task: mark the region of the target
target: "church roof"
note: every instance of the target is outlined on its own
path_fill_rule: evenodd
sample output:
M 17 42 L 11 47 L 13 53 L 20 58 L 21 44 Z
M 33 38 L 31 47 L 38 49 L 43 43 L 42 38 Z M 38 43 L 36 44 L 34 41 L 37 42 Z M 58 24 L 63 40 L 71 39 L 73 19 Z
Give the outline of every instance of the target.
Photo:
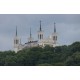
M 37 43 L 39 41 L 33 41 L 25 43 L 26 44 L 33 43 Z

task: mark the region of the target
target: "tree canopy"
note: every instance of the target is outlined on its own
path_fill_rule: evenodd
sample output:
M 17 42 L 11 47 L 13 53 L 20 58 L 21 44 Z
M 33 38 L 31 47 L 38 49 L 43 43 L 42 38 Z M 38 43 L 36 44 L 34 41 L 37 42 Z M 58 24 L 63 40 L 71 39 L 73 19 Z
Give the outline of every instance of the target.
M 0 52 L 0 66 L 80 66 L 80 42 L 74 42 L 73 44 L 66 46 L 66 45 L 54 47 L 46 46 L 43 48 L 39 47 L 35 47 L 27 49 L 22 50 L 17 53 L 16 53 L 13 51 L 8 51 Z

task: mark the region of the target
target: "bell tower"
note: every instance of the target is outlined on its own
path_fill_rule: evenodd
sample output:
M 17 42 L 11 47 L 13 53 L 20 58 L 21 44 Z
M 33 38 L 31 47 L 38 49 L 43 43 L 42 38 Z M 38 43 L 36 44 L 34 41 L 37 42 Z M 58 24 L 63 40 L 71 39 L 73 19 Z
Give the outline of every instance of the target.
M 38 33 L 38 39 L 39 41 L 43 40 L 43 33 L 41 25 L 41 19 L 40 22 L 40 27 Z
M 56 27 L 56 23 L 54 21 L 54 33 L 52 34 L 53 46 L 54 48 L 56 46 L 57 42 L 57 36 Z
M 28 42 L 32 42 L 33 40 L 32 34 L 31 31 L 31 26 L 30 29 L 30 37 L 28 38 Z
M 20 41 L 17 34 L 17 25 L 16 28 L 16 34 L 14 40 L 14 50 L 16 54 L 19 50 L 19 47 Z

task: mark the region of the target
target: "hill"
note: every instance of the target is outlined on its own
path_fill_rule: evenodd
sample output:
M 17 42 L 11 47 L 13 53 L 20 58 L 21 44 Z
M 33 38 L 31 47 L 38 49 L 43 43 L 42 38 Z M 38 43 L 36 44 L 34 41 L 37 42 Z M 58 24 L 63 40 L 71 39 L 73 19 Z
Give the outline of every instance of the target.
M 23 51 L 20 51 L 17 53 L 10 51 L 0 52 L 0 66 L 80 66 L 80 42 L 76 42 L 72 44 L 67 46 L 66 45 L 62 46 L 58 46 L 54 48 L 49 46 L 43 47 L 45 48 L 37 47 L 32 48 L 21 50 Z

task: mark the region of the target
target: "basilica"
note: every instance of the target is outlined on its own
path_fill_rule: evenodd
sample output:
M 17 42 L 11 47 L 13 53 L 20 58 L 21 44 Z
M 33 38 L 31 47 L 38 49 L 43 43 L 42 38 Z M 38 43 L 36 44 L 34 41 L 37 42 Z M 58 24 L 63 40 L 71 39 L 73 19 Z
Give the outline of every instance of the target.
M 44 46 L 48 45 L 52 47 L 58 46 L 57 39 L 56 25 L 54 21 L 54 25 L 53 23 L 54 27 L 53 33 L 49 36 L 50 37 L 44 38 L 44 31 L 42 30 L 41 21 L 40 22 L 39 31 L 37 33 L 38 39 L 37 40 L 33 40 L 32 34 L 31 31 L 31 27 L 30 30 L 30 37 L 28 38 L 28 42 L 24 43 L 26 44 L 21 44 L 21 40 L 18 36 L 17 31 L 17 26 L 16 29 L 16 34 L 14 40 L 14 49 L 15 53 L 16 53 L 21 50 L 32 47 L 38 47 L 36 46 L 42 47 L 46 47 Z

